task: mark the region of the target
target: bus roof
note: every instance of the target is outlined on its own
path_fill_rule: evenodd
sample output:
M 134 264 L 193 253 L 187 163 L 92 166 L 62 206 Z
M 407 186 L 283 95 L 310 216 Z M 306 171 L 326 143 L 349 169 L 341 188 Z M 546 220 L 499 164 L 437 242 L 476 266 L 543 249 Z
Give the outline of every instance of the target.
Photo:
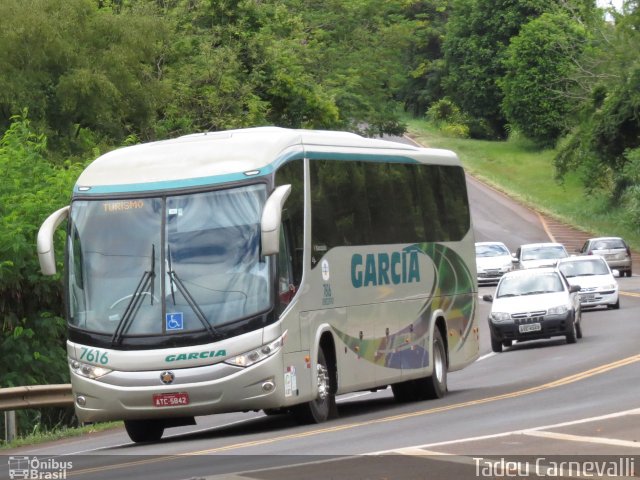
M 349 158 L 374 161 L 418 162 L 448 164 L 460 164 L 454 153 L 446 150 L 428 149 L 400 143 L 362 137 L 353 133 L 315 130 L 298 130 L 275 127 L 257 127 L 252 128 L 188 135 L 173 139 L 120 148 L 100 156 L 85 169 L 77 181 L 74 193 L 95 194 L 122 193 L 193 187 L 245 179 L 249 177 L 269 174 L 282 163 L 293 158 L 319 158 L 334 159 Z

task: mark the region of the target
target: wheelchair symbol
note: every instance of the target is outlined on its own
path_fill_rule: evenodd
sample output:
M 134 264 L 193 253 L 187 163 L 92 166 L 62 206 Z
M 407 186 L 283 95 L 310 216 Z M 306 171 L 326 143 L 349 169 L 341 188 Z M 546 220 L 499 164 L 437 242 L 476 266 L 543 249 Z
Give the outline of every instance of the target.
M 182 311 L 177 313 L 166 313 L 166 330 L 182 330 L 184 327 L 183 319 L 183 315 Z

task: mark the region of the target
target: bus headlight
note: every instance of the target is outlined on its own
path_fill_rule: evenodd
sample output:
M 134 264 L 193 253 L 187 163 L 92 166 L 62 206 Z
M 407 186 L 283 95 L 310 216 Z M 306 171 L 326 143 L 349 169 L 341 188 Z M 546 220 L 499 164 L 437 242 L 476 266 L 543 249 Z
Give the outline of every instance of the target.
M 264 345 L 258 348 L 229 359 L 225 361 L 225 363 L 242 367 L 248 367 L 265 359 L 277 353 L 283 347 L 287 333 L 286 331 L 283 335 L 274 341 Z
M 69 364 L 72 370 L 78 375 L 92 379 L 96 379 L 105 375 L 111 372 L 112 370 L 99 366 L 88 364 L 83 363 L 78 361 L 74 359 L 69 359 Z

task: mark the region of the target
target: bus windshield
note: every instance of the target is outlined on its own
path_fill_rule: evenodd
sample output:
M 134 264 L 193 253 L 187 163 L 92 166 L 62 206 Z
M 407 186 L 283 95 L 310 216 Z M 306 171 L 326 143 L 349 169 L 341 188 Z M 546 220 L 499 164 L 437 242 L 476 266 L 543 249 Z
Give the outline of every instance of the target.
M 68 243 L 68 267 L 69 323 L 74 327 L 94 332 L 113 335 L 114 342 L 128 335 L 158 335 L 209 330 L 213 335 L 216 326 L 255 315 L 268 309 L 271 301 L 269 277 L 270 258 L 260 258 L 260 219 L 267 192 L 264 183 L 223 190 L 150 198 L 97 200 L 77 200 L 72 203 Z

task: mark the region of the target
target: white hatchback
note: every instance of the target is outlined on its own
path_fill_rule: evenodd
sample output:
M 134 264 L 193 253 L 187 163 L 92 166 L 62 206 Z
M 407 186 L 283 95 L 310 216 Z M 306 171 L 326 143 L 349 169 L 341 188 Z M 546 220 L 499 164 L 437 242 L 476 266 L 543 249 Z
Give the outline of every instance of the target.
M 618 284 L 612 272 L 605 259 L 597 255 L 590 255 L 588 256 L 575 256 L 559 260 L 557 266 L 570 284 L 581 286 L 579 294 L 581 306 L 584 308 L 602 306 L 613 309 L 619 309 L 619 299 Z
M 520 342 L 529 340 L 546 339 L 557 336 L 565 336 L 567 343 L 575 343 L 577 338 L 582 338 L 581 317 L 581 306 L 577 293 L 581 287 L 569 284 L 566 278 L 555 268 L 531 268 L 512 271 L 503 275 L 496 289 L 495 295 L 484 295 L 483 299 L 492 303 L 491 311 L 488 317 L 492 350 L 497 353 L 502 351 L 502 346 L 509 347 L 514 340 Z
M 512 267 L 512 258 L 509 250 L 503 242 L 475 242 L 477 274 L 478 285 L 497 283 L 504 273 L 511 271 Z

